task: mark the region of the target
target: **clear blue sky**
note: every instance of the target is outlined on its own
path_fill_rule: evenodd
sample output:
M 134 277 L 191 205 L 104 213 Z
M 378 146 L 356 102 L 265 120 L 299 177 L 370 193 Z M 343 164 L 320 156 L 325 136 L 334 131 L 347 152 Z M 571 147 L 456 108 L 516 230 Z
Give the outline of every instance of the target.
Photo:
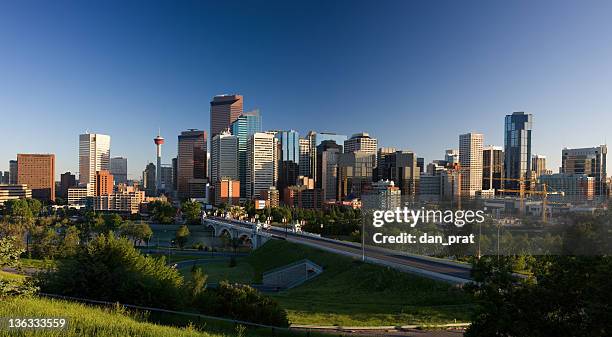
M 245 108 L 261 108 L 264 128 L 329 131 L 347 134 L 365 130 L 379 139 L 379 144 L 414 150 L 428 161 L 442 157 L 444 148 L 458 147 L 458 134 L 474 130 L 484 133 L 486 144 L 503 145 L 503 115 L 518 110 L 534 113 L 533 152 L 549 156 L 549 168 L 557 170 L 562 147 L 594 146 L 612 138 L 612 2 L 606 1 L 277 1 L 196 1 L 43 1 L 13 0 L 0 3 L 0 169 L 8 170 L 8 160 L 16 157 L 16 153 L 56 153 L 56 172 L 77 171 L 78 134 L 88 130 L 112 135 L 112 156 L 128 156 L 130 177 L 137 178 L 147 162 L 155 159 L 153 140 L 159 126 L 167 141 L 164 151 L 164 163 L 176 154 L 177 133 L 186 128 L 209 128 L 209 101 L 214 94 L 237 92 L 245 96 Z

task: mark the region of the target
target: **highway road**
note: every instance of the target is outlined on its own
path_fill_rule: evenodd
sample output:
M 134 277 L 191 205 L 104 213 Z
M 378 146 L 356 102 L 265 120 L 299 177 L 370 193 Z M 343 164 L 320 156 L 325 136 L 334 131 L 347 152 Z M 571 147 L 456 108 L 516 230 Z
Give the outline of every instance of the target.
M 471 269 L 470 265 L 465 265 L 451 261 L 443 260 L 425 256 L 410 255 L 384 248 L 369 246 L 365 246 L 366 257 L 369 262 L 385 265 L 422 275 L 455 283 L 466 283 L 470 281 L 471 277 L 470 273 Z M 271 228 L 265 231 L 278 238 L 321 248 L 322 249 L 361 258 L 362 254 L 362 245 L 312 236 L 302 235 L 298 233 Z M 220 218 L 214 218 L 214 220 L 227 222 L 244 227 L 248 227 L 240 221 L 236 221 Z

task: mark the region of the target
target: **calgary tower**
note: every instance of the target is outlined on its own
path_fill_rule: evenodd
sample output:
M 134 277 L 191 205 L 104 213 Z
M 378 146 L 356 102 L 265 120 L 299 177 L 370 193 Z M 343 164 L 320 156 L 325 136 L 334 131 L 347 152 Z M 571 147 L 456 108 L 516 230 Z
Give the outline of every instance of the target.
M 161 171 L 162 173 L 161 164 L 161 147 L 163 143 L 164 145 L 164 138 L 160 136 L 160 131 L 158 131 L 158 135 L 154 138 L 154 142 L 156 145 L 157 162 L 156 173 L 156 189 L 157 193 L 155 194 L 159 194 L 161 189 Z

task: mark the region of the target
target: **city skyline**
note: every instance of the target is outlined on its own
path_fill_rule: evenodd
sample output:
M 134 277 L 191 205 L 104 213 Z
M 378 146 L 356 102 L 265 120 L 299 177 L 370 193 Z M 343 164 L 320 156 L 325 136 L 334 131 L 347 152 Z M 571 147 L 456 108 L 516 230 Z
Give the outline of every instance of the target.
M 0 169 L 5 172 L 17 153 L 52 153 L 56 155 L 56 180 L 63 171 L 78 172 L 78 135 L 87 131 L 111 135 L 111 157 L 128 157 L 129 179 L 138 179 L 148 162 L 155 162 L 155 146 L 150 142 L 160 128 L 165 139 L 163 164 L 169 164 L 177 152 L 177 135 L 190 128 L 210 131 L 209 103 L 216 94 L 243 94 L 245 111 L 261 108 L 264 130 L 297 130 L 303 137 L 309 130 L 335 132 L 346 136 L 365 131 L 378 140 L 379 146 L 413 151 L 428 162 L 442 158 L 445 149 L 456 148 L 457 135 L 472 131 L 484 134 L 484 145 L 504 146 L 503 116 L 522 110 L 534 115 L 533 153 L 547 155 L 547 167 L 557 173 L 563 148 L 582 148 L 606 144 L 612 101 L 610 91 L 612 24 L 605 15 L 610 4 L 603 2 L 584 6 L 568 3 L 463 4 L 434 5 L 391 2 L 376 4 L 355 1 L 348 6 L 316 2 L 285 4 L 269 2 L 256 7 L 227 4 L 184 3 L 170 8 L 108 2 L 104 4 L 54 4 L 0 3 L 0 40 L 7 48 L 0 53 L 0 110 L 5 122 L 1 124 Z

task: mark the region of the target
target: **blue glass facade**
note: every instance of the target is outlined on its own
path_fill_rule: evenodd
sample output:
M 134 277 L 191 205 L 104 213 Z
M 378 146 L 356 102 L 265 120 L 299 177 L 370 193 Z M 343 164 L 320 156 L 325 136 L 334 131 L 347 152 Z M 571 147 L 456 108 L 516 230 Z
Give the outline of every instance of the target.
M 504 142 L 505 146 L 504 171 L 504 178 L 513 179 L 530 179 L 532 154 L 531 144 L 532 130 L 532 115 L 524 112 L 516 112 L 505 117 L 505 135 Z M 517 190 L 521 187 L 518 181 L 504 180 L 504 189 L 513 189 Z M 528 187 L 529 182 L 525 180 L 524 187 Z
M 288 131 L 278 131 L 275 136 L 279 142 L 279 154 L 278 165 L 279 169 L 278 184 L 279 190 L 281 191 L 286 187 L 291 186 L 296 184 L 299 173 L 300 153 L 299 139 L 300 139 L 298 131 L 290 130 Z
M 247 143 L 250 136 L 254 134 L 262 131 L 262 127 L 261 116 L 259 110 L 256 110 L 251 112 L 247 112 L 240 115 L 237 120 L 231 124 L 231 133 L 238 137 L 238 169 L 240 184 L 240 194 L 241 198 L 246 197 L 246 180 L 247 168 L 246 155 Z

